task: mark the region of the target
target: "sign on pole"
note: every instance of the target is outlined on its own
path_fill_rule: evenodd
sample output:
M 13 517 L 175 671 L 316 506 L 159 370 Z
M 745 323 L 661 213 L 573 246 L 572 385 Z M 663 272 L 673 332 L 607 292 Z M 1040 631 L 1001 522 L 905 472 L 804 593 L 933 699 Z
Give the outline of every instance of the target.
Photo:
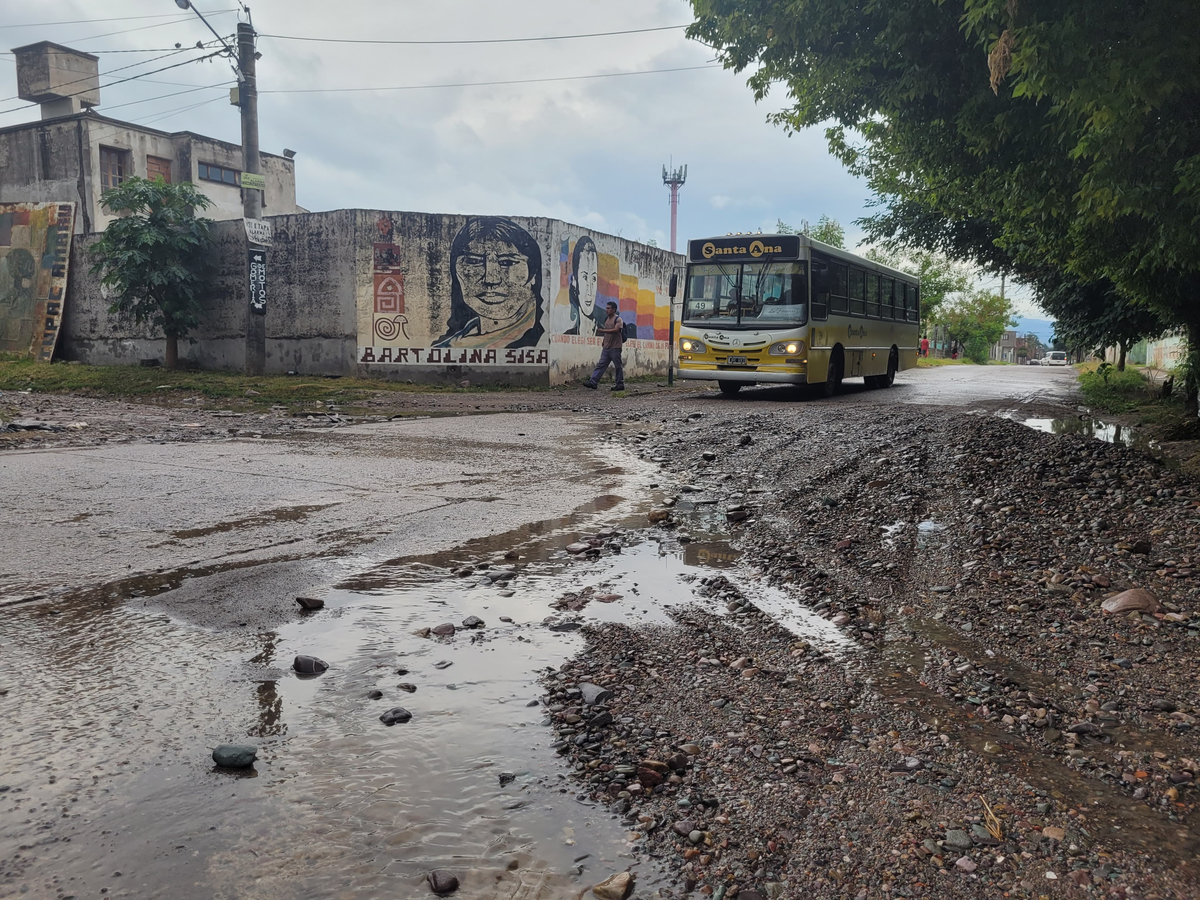
M 267 294 L 267 250 L 262 247 L 250 246 L 248 256 L 249 270 L 250 308 L 251 312 L 258 315 L 265 315 Z
M 245 189 L 250 189 L 265 190 L 266 185 L 264 176 L 256 173 L 243 172 L 241 176 L 241 187 Z
M 244 218 L 243 220 L 247 237 L 250 243 L 263 247 L 270 247 L 273 243 L 273 227 L 270 222 L 259 219 Z

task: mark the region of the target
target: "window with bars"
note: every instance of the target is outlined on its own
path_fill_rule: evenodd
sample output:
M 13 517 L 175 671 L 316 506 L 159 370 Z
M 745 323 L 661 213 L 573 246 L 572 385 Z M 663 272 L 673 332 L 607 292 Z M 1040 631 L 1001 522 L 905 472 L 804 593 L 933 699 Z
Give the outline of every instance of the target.
M 119 187 L 129 175 L 129 151 L 106 147 L 100 147 L 100 169 L 102 193 Z

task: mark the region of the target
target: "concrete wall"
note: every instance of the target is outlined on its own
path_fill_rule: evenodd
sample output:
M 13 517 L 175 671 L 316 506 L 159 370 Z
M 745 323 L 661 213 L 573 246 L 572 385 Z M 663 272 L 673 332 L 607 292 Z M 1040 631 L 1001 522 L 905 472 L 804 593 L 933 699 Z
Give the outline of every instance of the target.
M 81 117 L 34 124 L 19 128 L 0 131 L 0 202 L 38 203 L 71 201 L 76 203 L 76 234 L 91 231 L 90 209 L 86 203 L 85 172 L 90 171 L 87 167 L 86 137 Z
M 607 300 L 615 298 L 630 329 L 625 354 L 628 375 L 666 374 L 669 278 L 682 256 L 550 219 L 475 217 L 362 210 L 270 216 L 275 238 L 267 260 L 266 369 L 269 373 L 297 372 L 476 383 L 549 384 L 585 377 L 601 352 L 595 325 Z M 130 363 L 163 354 L 162 337 L 111 319 L 87 252 L 95 236 L 77 242 L 67 313 L 60 341 L 62 356 L 98 364 Z M 243 369 L 245 358 L 247 243 L 241 222 L 223 222 L 214 227 L 219 276 L 200 329 L 180 346 L 180 357 L 205 368 Z
M 601 338 L 595 333 L 607 300 L 615 300 L 630 331 L 625 347 L 626 368 L 629 375 L 666 374 L 669 313 L 667 286 L 673 269 L 683 264 L 683 256 L 547 218 L 453 216 L 405 212 L 358 211 L 359 246 L 370 250 L 371 279 L 360 284 L 358 304 L 359 373 L 429 380 L 549 384 L 582 378 L 589 373 L 600 353 Z
M 267 372 L 281 374 L 291 370 L 312 374 L 352 374 L 355 370 L 355 262 L 351 238 L 351 212 L 305 215 L 274 217 L 275 245 L 268 253 L 268 302 L 266 320 Z M 94 259 L 88 250 L 100 235 L 93 234 L 75 242 L 67 310 L 60 335 L 59 356 L 98 365 L 133 364 L 143 359 L 163 359 L 164 341 L 159 331 L 119 320 L 108 312 L 109 299 L 91 269 Z M 200 328 L 179 343 L 179 359 L 205 369 L 244 370 L 247 316 L 248 244 L 241 221 L 225 221 L 213 224 L 217 272 L 214 292 L 203 301 L 204 313 Z

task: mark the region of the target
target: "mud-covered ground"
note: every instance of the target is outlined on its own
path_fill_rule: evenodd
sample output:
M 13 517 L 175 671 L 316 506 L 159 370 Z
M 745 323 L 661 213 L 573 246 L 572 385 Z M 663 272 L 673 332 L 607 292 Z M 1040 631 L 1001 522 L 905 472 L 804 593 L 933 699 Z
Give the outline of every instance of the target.
M 238 456 L 225 478 L 213 478 L 190 523 L 158 523 L 181 541 L 249 539 L 276 526 L 328 545 L 325 507 L 266 525 L 221 498 L 231 475 L 305 475 L 291 460 L 276 474 L 242 447 L 299 447 L 306 459 L 341 454 L 382 459 L 393 475 L 402 457 L 421 471 L 405 483 L 428 494 L 428 518 L 399 517 L 374 529 L 399 541 L 388 570 L 408 562 L 446 503 L 474 497 L 478 529 L 556 514 L 543 499 L 515 518 L 501 515 L 515 500 L 483 486 L 530 478 L 547 490 L 550 452 L 525 434 L 528 414 L 557 411 L 544 440 L 577 459 L 559 480 L 608 492 L 610 480 L 645 485 L 647 503 L 664 490 L 667 503 L 616 554 L 597 516 L 596 550 L 579 555 L 579 591 L 617 565 L 641 581 L 646 619 L 618 615 L 621 599 L 576 612 L 596 592 L 545 602 L 555 579 L 530 576 L 507 612 L 544 626 L 543 613 L 586 622 L 584 649 L 571 660 L 514 646 L 513 685 L 551 658 L 542 698 L 585 822 L 599 803 L 619 817 L 628 844 L 585 863 L 584 831 L 547 853 L 568 812 L 547 804 L 545 831 L 515 818 L 511 843 L 561 877 L 560 855 L 596 868 L 546 885 L 540 899 L 640 858 L 634 896 L 791 897 L 1200 897 L 1196 656 L 1200 643 L 1200 492 L 1195 483 L 1135 449 L 1081 435 L 1040 433 L 1011 419 L 1076 416 L 1069 372 L 963 367 L 904 374 L 891 391 L 850 390 L 832 402 L 797 402 L 790 392 L 758 388 L 731 400 L 710 392 L 642 386 L 624 397 L 581 390 L 392 395 L 365 409 L 223 410 L 195 398 L 165 398 L 157 404 L 5 392 L 0 405 L 10 423 L 0 445 L 18 452 L 0 460 L 10 479 L 38 462 L 87 470 L 100 445 L 131 444 L 121 455 Z M 82 649 L 105 627 L 115 672 L 132 654 L 117 637 L 132 624 L 180 630 L 182 643 L 156 662 L 172 667 L 212 640 L 240 660 L 248 620 L 270 646 L 309 650 L 331 641 L 334 671 L 318 704 L 296 680 L 271 674 L 270 730 L 294 729 L 271 753 L 299 753 L 314 735 L 359 727 L 356 703 L 379 648 L 424 622 L 415 600 L 451 604 L 457 618 L 482 609 L 448 564 L 442 596 L 419 580 L 391 606 L 351 591 L 315 617 L 279 627 L 246 614 L 253 605 L 290 606 L 292 593 L 346 578 L 285 561 L 250 568 L 236 585 L 198 577 L 155 600 L 175 618 L 139 620 L 134 598 L 94 611 L 75 637 Z M 395 860 L 360 885 L 367 894 L 385 883 L 424 896 L 421 849 L 375 846 L 408 820 L 403 789 L 392 807 L 363 787 L 364 825 L 349 828 L 345 856 L 319 873 L 335 881 L 365 858 Z M 476 747 L 449 765 L 447 728 L 419 715 L 404 753 L 380 756 L 440 804 L 481 765 Z M 445 843 L 427 858 L 451 866 L 507 797 L 470 784 L 463 827 L 431 814 Z M 175 793 L 216 803 L 203 746 L 171 751 Z M 654 542 L 685 560 L 695 604 L 668 583 L 647 580 Z M 210 732 L 237 733 L 188 683 L 171 677 L 170 709 L 193 702 Z M 556 764 L 542 740 L 503 760 L 529 790 L 558 776 L 521 776 L 520 769 Z M 188 896 L 210 896 L 225 845 L 202 852 Z M 1151 609 L 1106 614 L 1100 604 L 1129 588 L 1153 593 Z M 339 798 L 362 772 L 334 753 L 325 762 Z M 47 684 L 86 709 L 89 700 L 66 663 Z M 48 648 L 62 643 L 36 605 L 16 608 Z M 304 796 L 314 835 L 348 814 Z M 513 413 L 524 416 L 371 426 L 395 417 Z M 444 448 L 479 442 L 496 431 L 488 460 L 454 460 Z M 253 508 L 307 501 L 265 481 Z M 46 871 L 88 864 L 82 835 Z M 262 844 L 248 869 L 289 885 Z M 146 475 L 117 453 L 111 491 Z M 169 882 L 170 862 L 144 863 L 151 893 Z M 221 601 L 199 625 L 178 613 L 214 595 Z M 101 539 L 129 542 L 129 531 L 93 528 L 86 518 L 74 525 Z M 351 616 L 386 618 L 363 645 Z M 325 480 L 330 504 L 366 487 Z M 37 660 L 5 681 L 19 701 L 23 677 L 42 671 Z M 661 472 L 631 480 L 630 451 Z M 463 722 L 478 714 L 467 691 L 453 691 Z M 11 508 L 37 522 L 35 491 Z M 0 805 L 15 814 L 28 795 L 14 789 Z M 600 444 L 578 447 L 566 440 L 584 427 Z M 120 816 L 122 804 L 97 800 L 96 814 Z M 349 573 L 371 565 L 338 548 Z M 164 813 L 184 818 L 189 807 L 164 798 Z M 823 617 L 820 629 L 804 628 L 802 610 Z M 464 873 L 463 895 L 488 895 Z M 158 740 L 153 720 L 134 739 Z M 178 498 L 159 512 L 180 515 Z
M 639 847 L 676 876 L 676 895 L 823 897 L 1200 897 L 1198 793 L 1200 494 L 1197 485 L 1137 451 L 1080 436 L 1043 434 L 992 414 L 808 404 L 789 409 L 679 404 L 613 428 L 613 440 L 631 444 L 679 482 L 670 519 L 656 527 L 686 531 L 696 510 L 734 511 L 732 528 L 747 565 L 739 575 L 700 578 L 697 592 L 726 602 L 727 617 L 697 608 L 673 614 L 675 625 L 657 628 L 602 627 L 589 631 L 586 652 L 544 682 L 562 743 L 588 796 L 612 805 Z M 745 588 L 768 583 L 842 628 L 852 649 L 803 641 L 757 608 Z M 1150 591 L 1158 608 L 1109 614 L 1103 601 L 1131 588 Z M 613 694 L 595 706 L 579 695 L 579 684 L 596 684 Z

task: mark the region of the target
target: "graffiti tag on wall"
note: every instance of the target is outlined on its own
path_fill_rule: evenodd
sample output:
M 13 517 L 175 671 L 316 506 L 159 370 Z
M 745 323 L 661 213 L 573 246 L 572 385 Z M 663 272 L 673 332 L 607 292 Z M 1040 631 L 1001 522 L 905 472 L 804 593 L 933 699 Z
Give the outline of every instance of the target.
M 0 351 L 26 354 L 48 363 L 52 358 L 60 327 L 65 299 L 74 216 L 74 203 L 0 203 Z

